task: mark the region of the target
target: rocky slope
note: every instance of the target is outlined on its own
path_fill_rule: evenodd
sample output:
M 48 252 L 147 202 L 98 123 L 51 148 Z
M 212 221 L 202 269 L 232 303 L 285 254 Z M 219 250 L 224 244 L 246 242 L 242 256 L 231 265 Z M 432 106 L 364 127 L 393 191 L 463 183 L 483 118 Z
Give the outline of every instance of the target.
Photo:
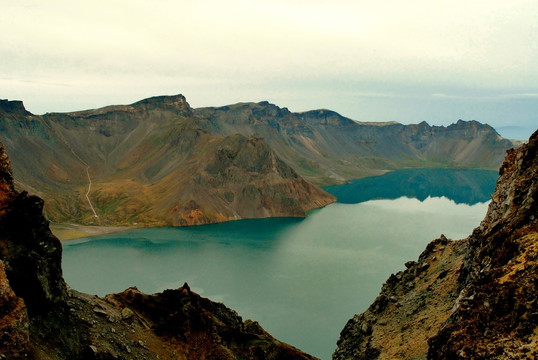
M 160 294 L 146 295 L 134 288 L 102 298 L 78 292 L 69 288 L 63 280 L 61 269 L 61 244 L 51 233 L 42 212 L 43 201 L 37 197 L 15 191 L 11 175 L 11 168 L 4 149 L 0 143 L 0 359 L 37 359 L 41 360 L 78 359 L 281 359 L 315 359 L 298 350 L 273 338 L 254 321 L 243 321 L 237 313 L 221 304 L 203 298 L 192 292 L 186 284 L 175 290 L 167 290 Z
M 431 126 L 424 122 L 416 125 L 403 125 L 395 122 L 379 124 L 375 123 L 359 123 L 329 110 L 316 110 L 300 113 L 295 113 L 266 102 L 258 103 L 242 103 L 223 107 L 194 109 L 194 114 L 202 127 L 214 134 L 227 135 L 238 133 L 248 136 L 255 134 L 262 136 L 281 158 L 293 167 L 300 175 L 317 184 L 327 185 L 365 176 L 381 174 L 383 171 L 408 167 L 441 167 L 498 169 L 504 156 L 505 151 L 514 145 L 511 141 L 501 138 L 492 127 L 473 121 L 460 121 L 447 127 L 441 126 Z
M 147 99 L 128 106 L 111 106 L 100 109 L 64 114 L 48 114 L 37 116 L 28 113 L 20 102 L 0 101 L 0 135 L 12 157 L 15 172 L 22 188 L 33 190 L 44 198 L 46 215 L 51 221 L 106 225 L 197 225 L 244 218 L 256 218 L 274 216 L 306 216 L 306 211 L 327 205 L 335 200 L 333 196 L 304 180 L 282 161 L 261 138 L 253 136 L 247 138 L 237 134 L 226 136 L 213 135 L 202 129 L 192 115 L 193 111 L 182 95 Z
M 537 225 L 538 187 L 538 131 L 533 134 L 528 143 L 517 150 L 510 150 L 500 170 L 500 175 L 486 217 L 467 239 L 452 242 L 443 236 L 429 244 L 418 260 L 406 263 L 406 270 L 393 275 L 384 284 L 380 295 L 365 313 L 354 316 L 343 329 L 333 359 L 535 359 L 538 355 L 538 303 L 536 298 L 538 279 L 538 229 Z
M 0 137 L 11 156 L 19 188 L 30 190 L 45 199 L 45 213 L 50 220 L 58 223 L 73 222 L 89 225 L 108 225 L 146 226 L 203 224 L 243 218 L 255 218 L 273 216 L 305 216 L 305 211 L 326 205 L 334 201 L 333 197 L 311 184 L 328 185 L 404 167 L 439 167 L 498 168 L 505 150 L 513 145 L 510 141 L 501 138 L 491 127 L 474 122 L 459 122 L 448 127 L 432 127 L 425 123 L 416 125 L 359 123 L 328 110 L 294 113 L 266 102 L 237 104 L 218 108 L 192 109 L 182 95 L 149 98 L 130 105 L 120 105 L 70 113 L 51 113 L 39 116 L 28 113 L 20 101 L 0 100 Z

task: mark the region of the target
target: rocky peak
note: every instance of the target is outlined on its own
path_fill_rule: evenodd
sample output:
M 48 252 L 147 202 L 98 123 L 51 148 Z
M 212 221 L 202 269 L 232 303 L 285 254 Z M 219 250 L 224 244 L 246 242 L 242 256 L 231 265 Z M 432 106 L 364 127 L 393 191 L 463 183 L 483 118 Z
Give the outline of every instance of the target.
M 497 133 L 494 128 L 487 124 L 483 124 L 475 120 L 471 120 L 467 121 L 460 119 L 455 123 L 447 126 L 447 130 L 458 131 L 464 131 L 472 136 L 476 136 L 476 134 L 483 132 L 490 132 L 495 134 L 500 137 Z
M 309 123 L 317 125 L 340 126 L 350 126 L 357 125 L 356 122 L 341 115 L 336 112 L 330 110 L 324 109 L 319 109 L 305 112 L 298 114 L 301 116 Z
M 263 101 L 258 103 L 248 103 L 244 104 L 251 110 L 253 114 L 262 118 L 270 117 L 275 118 L 282 118 L 291 115 L 291 112 L 286 107 L 282 108 L 278 106 L 267 101 Z
M 480 225 L 468 239 L 466 255 L 458 281 L 460 295 L 454 306 L 450 316 L 438 334 L 430 340 L 430 348 L 429 353 L 431 358 L 441 355 L 448 358 L 467 358 L 534 359 L 538 354 L 538 335 L 535 330 L 538 323 L 538 304 L 535 297 L 538 292 L 538 154 L 538 131 L 536 131 L 525 145 L 516 150 L 510 150 L 500 170 L 500 175 L 485 218 Z
M 32 115 L 31 113 L 26 110 L 22 101 L 15 100 L 11 101 L 6 99 L 0 99 L 0 112 L 3 112 L 7 114 L 28 115 Z
M 538 144 L 538 131 L 532 135 L 527 144 L 525 144 L 517 150 L 511 149 L 507 151 L 507 156 L 499 171 L 499 176 L 494 194 L 493 193 L 486 217 L 481 224 L 481 229 L 485 234 L 489 234 L 497 229 L 508 226 L 512 228 L 521 226 L 523 224 L 531 221 L 536 216 L 538 204 L 536 182 L 538 167 L 538 160 L 536 156 Z
M 193 111 L 183 95 L 179 94 L 178 95 L 166 96 L 159 96 L 147 98 L 132 104 L 131 106 L 148 111 L 148 110 L 171 111 L 183 116 L 192 116 Z
M 207 170 L 211 173 L 220 173 L 225 174 L 230 167 L 240 168 L 252 173 L 265 174 L 272 172 L 276 172 L 284 179 L 299 177 L 294 170 L 278 158 L 269 146 L 261 137 L 254 135 L 248 138 L 238 134 L 226 137 L 218 147 L 216 154 L 215 161 L 207 166 Z

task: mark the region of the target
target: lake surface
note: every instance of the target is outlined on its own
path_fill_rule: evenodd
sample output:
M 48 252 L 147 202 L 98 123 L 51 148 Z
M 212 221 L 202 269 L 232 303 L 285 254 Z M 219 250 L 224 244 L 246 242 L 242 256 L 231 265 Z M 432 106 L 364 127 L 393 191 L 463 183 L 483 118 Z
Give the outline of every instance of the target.
M 64 242 L 63 265 L 65 279 L 74 289 L 98 295 L 121 291 L 132 285 L 147 293 L 159 292 L 167 288 L 177 288 L 187 281 L 193 290 L 210 299 L 223 302 L 243 317 L 256 320 L 275 337 L 323 359 L 330 359 L 340 332 L 349 318 L 365 310 L 379 293 L 382 284 L 390 274 L 404 269 L 404 262 L 417 259 L 427 243 L 443 234 L 452 239 L 465 238 L 486 214 L 488 197 L 481 200 L 455 201 L 447 197 L 396 198 L 391 200 L 393 191 L 405 178 L 414 177 L 428 184 L 428 171 L 416 170 L 420 173 L 386 174 L 371 183 L 369 192 L 380 199 L 385 188 L 389 199 L 369 200 L 356 203 L 337 203 L 311 212 L 307 219 L 281 218 L 246 220 L 187 228 L 153 228 Z M 356 185 L 362 181 L 372 182 L 372 177 L 327 190 L 339 194 L 343 202 L 353 202 L 353 196 L 365 189 L 365 185 Z M 496 176 L 492 180 L 482 174 L 475 174 L 472 193 L 493 191 L 497 172 L 490 172 Z M 467 178 L 470 174 L 458 174 L 456 170 L 451 176 Z M 387 176 L 395 179 L 392 185 Z

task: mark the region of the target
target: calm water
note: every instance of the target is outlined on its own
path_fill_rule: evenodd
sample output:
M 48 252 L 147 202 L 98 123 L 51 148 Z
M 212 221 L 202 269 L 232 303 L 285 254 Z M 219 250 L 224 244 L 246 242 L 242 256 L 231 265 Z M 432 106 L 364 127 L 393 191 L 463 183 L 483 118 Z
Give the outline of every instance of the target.
M 215 301 L 221 301 L 238 312 L 244 318 L 255 319 L 274 336 L 323 359 L 330 359 L 341 330 L 350 317 L 365 310 L 378 294 L 382 284 L 391 273 L 404 269 L 404 261 L 416 259 L 427 243 L 441 234 L 457 239 L 466 237 L 485 215 L 487 203 L 479 202 L 472 205 L 456 202 L 446 197 L 428 197 L 423 200 L 401 197 L 393 200 L 372 200 L 353 204 L 337 203 L 312 212 L 307 219 L 283 218 L 239 221 L 198 227 L 145 229 L 64 243 L 63 269 L 66 280 L 76 290 L 102 295 L 135 285 L 144 292 L 155 293 L 167 288 L 177 288 L 187 281 L 193 290 Z M 481 191 L 487 187 L 491 191 L 495 180 L 476 186 Z M 388 190 L 395 188 L 384 180 L 378 183 Z M 356 186 L 356 182 L 339 188 Z
M 344 186 L 335 186 L 327 187 L 326 190 L 337 196 L 340 202 L 347 203 L 357 203 L 375 199 L 396 199 L 402 196 L 424 200 L 428 197 L 446 197 L 458 203 L 475 204 L 479 202 L 488 202 L 498 176 L 498 171 L 463 169 L 459 170 L 441 169 L 407 169 L 393 172 L 380 176 L 357 179 Z

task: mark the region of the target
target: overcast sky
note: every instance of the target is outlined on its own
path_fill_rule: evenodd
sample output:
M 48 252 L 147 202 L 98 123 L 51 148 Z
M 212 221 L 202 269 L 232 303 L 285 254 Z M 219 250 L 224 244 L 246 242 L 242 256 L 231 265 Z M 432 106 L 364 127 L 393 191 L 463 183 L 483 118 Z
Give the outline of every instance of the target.
M 359 121 L 396 121 L 404 123 L 428 122 L 433 125 L 447 125 L 460 119 L 490 123 L 505 137 L 527 138 L 538 125 L 538 0 L 440 0 L 268 1 L 140 0 L 118 1 L 0 0 L 0 98 L 23 100 L 27 109 L 36 114 L 101 107 L 110 104 L 128 104 L 150 96 L 182 93 L 193 107 L 224 105 L 239 102 L 266 100 L 294 111 L 327 108 Z

